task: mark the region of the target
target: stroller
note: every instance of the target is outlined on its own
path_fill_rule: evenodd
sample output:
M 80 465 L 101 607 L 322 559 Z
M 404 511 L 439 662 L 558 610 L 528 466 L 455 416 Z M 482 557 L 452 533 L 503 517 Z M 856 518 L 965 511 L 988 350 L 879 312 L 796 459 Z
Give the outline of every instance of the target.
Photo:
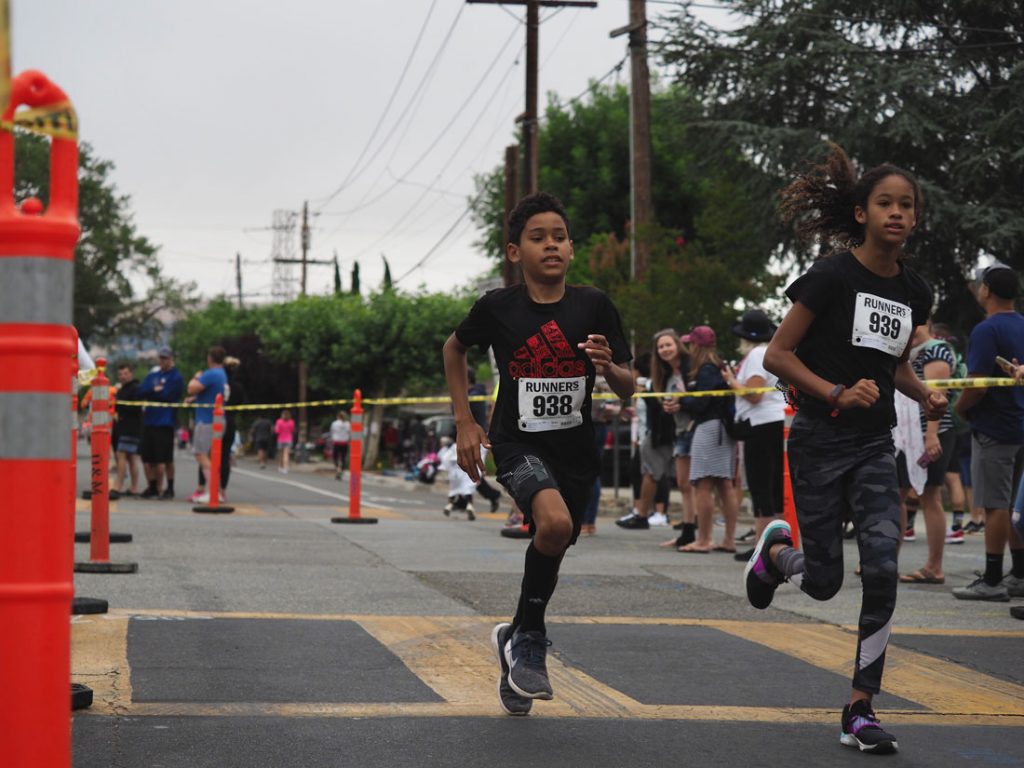
M 440 461 L 437 453 L 432 450 L 423 456 L 416 465 L 416 480 L 425 484 L 431 485 L 435 482 L 438 470 L 440 466 Z

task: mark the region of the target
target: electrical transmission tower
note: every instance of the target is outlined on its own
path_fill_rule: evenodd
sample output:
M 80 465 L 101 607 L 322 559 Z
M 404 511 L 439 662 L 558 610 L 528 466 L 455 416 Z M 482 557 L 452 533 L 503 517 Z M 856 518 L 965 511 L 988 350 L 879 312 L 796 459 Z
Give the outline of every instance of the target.
M 292 265 L 296 262 L 296 252 L 295 241 L 297 212 L 288 210 L 274 210 L 272 222 L 273 238 L 271 260 L 273 265 L 272 280 L 272 299 L 275 303 L 293 300 L 297 293 L 297 280 L 293 273 Z

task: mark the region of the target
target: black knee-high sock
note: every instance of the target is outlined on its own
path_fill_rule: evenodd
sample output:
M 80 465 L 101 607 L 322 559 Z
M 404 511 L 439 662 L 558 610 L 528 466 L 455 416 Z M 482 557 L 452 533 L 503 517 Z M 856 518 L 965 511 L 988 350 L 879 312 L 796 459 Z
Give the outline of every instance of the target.
M 546 634 L 544 619 L 546 608 L 557 584 L 559 567 L 562 560 L 562 555 L 552 557 L 541 553 L 531 542 L 526 552 L 524 572 L 519 602 L 516 615 L 512 623 L 513 629 L 519 631 L 538 631 Z
M 1024 548 L 1020 549 L 1011 549 L 1010 551 L 1012 564 L 1011 572 L 1013 576 L 1020 578 L 1024 578 Z

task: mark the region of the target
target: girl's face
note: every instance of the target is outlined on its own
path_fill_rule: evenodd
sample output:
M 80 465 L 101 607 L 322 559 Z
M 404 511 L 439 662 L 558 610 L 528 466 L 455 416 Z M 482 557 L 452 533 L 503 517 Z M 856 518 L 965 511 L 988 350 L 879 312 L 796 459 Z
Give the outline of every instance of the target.
M 865 227 L 865 243 L 871 242 L 878 245 L 899 246 L 907 239 L 916 224 L 915 209 L 915 197 L 913 185 L 903 176 L 892 174 L 881 179 L 871 191 L 868 197 L 866 210 L 859 206 L 855 207 L 855 219 Z
M 658 337 L 656 341 L 656 351 L 660 359 L 670 364 L 678 362 L 679 354 L 679 345 L 676 339 L 671 335 L 667 334 Z
M 747 354 L 756 346 L 756 343 L 744 338 L 740 338 L 738 346 L 740 353 L 745 356 Z

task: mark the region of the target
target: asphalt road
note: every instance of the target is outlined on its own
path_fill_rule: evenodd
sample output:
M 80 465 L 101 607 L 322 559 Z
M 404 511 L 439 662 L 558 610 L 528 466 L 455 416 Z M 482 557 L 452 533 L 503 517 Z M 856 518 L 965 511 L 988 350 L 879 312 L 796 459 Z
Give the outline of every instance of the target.
M 860 587 L 852 574 L 835 600 L 820 604 L 785 586 L 768 612 L 754 611 L 743 598 L 741 565 L 725 554 L 685 555 L 656 546 L 671 530 L 623 531 L 602 517 L 597 534 L 569 552 L 549 612 L 550 668 L 556 699 L 536 704 L 529 718 L 505 717 L 496 702 L 497 667 L 488 644 L 490 628 L 514 610 L 525 542 L 499 536 L 507 507 L 474 521 L 442 515 L 444 485 L 431 488 L 395 477 L 367 476 L 363 488 L 364 515 L 378 518 L 376 525 L 334 524 L 330 517 L 348 515 L 348 482 L 303 466 L 285 475 L 243 461 L 235 468 L 228 492 L 231 515 L 199 515 L 185 502 L 118 501 L 111 512 L 111 529 L 132 533 L 133 543 L 111 546 L 111 560 L 139 563 L 133 575 L 76 575 L 76 594 L 108 599 L 110 613 L 73 619 L 73 679 L 93 687 L 96 702 L 74 716 L 74 766 L 97 766 L 418 766 L 657 766 L 681 763 L 715 767 L 754 764 L 847 765 L 870 758 L 838 745 L 839 711 L 848 695 Z M 911 766 L 1024 765 L 1024 624 L 1009 616 L 1007 604 L 971 604 L 953 600 L 948 589 L 968 581 L 984 560 L 981 540 L 972 536 L 964 545 L 947 549 L 945 586 L 901 586 L 883 693 L 875 702 L 883 721 L 900 738 L 901 752 L 886 763 Z M 191 491 L 194 463 L 179 455 L 179 497 Z M 925 544 L 922 538 L 904 547 L 905 570 L 922 564 Z M 79 501 L 78 530 L 89 526 L 89 503 Z M 77 544 L 76 559 L 89 559 L 89 544 Z M 851 571 L 856 549 L 848 542 L 846 551 Z

